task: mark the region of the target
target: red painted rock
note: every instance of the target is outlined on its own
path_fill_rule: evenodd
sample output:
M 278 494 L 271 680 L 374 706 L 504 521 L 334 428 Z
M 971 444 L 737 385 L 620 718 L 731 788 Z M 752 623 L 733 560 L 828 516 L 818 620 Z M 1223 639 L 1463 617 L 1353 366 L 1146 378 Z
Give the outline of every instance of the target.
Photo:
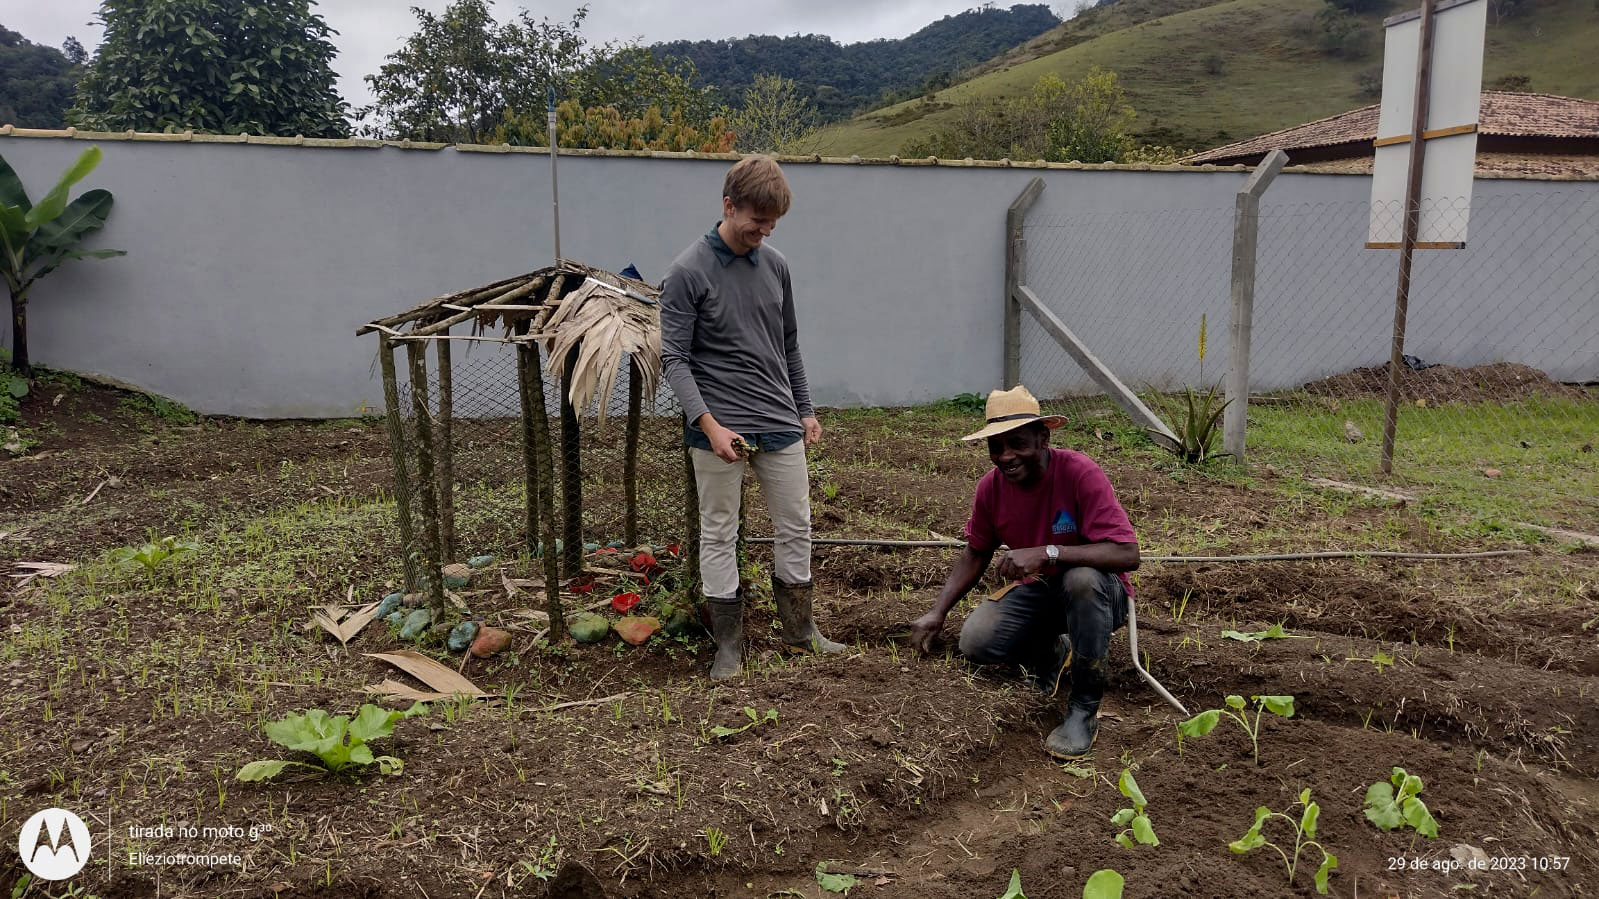
M 618 613 L 625 614 L 629 612 L 639 604 L 642 598 L 637 592 L 626 592 L 614 596 L 611 600 L 611 607 Z
M 511 634 L 504 630 L 486 626 L 481 628 L 477 636 L 471 644 L 470 651 L 474 656 L 481 658 L 488 658 L 508 648 L 511 641 Z
M 623 640 L 632 645 L 639 645 L 644 643 L 655 633 L 661 629 L 661 623 L 657 618 L 648 616 L 627 616 L 616 622 L 614 627 Z

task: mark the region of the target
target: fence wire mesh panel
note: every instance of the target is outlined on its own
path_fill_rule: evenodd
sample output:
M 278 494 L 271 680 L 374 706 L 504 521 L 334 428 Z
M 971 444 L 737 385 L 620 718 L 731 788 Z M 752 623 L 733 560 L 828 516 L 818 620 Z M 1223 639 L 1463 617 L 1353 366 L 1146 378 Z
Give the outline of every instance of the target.
M 1143 396 L 1153 391 L 1165 393 L 1185 386 L 1217 383 L 1225 372 L 1225 327 L 1229 278 L 1227 266 L 1231 243 L 1231 208 L 1204 208 L 1056 216 L 1029 215 L 1025 228 L 1025 285 L 1130 389 Z M 1133 423 L 1026 310 L 1022 314 L 1021 379 L 1051 410 L 1083 422 L 1102 421 L 1117 427 L 1133 427 Z M 1207 326 L 1208 347 L 1201 361 L 1199 342 L 1202 315 Z
M 1535 480 L 1541 463 L 1577 458 L 1599 435 L 1599 302 L 1599 191 L 1576 190 L 1480 196 L 1470 204 L 1470 233 L 1466 248 L 1416 250 L 1406 320 L 1394 458 L 1396 482 L 1422 485 L 1467 474 L 1480 480 L 1506 475 Z M 1390 367 L 1399 255 L 1394 249 L 1363 249 L 1373 211 L 1366 203 L 1262 205 L 1251 367 L 1250 445 L 1325 477 L 1370 477 L 1379 465 Z M 1593 494 L 1572 504 L 1558 501 L 1575 486 L 1555 478 L 1542 486 L 1554 507 L 1599 525 Z M 1448 221 L 1466 216 L 1467 201 L 1440 201 L 1422 211 Z
M 1599 192 L 1589 184 L 1515 192 L 1488 185 L 1472 200 L 1440 201 L 1422 210 L 1447 225 L 1469 211 L 1469 238 L 1464 249 L 1421 249 L 1415 253 L 1405 332 L 1393 484 L 1494 492 L 1493 478 L 1518 478 L 1523 506 L 1503 509 L 1504 518 L 1599 529 L 1599 479 L 1576 484 L 1545 471 L 1594 471 L 1592 445 L 1599 440 Z M 1400 254 L 1396 249 L 1367 249 L 1367 241 L 1398 242 L 1400 233 L 1370 235 L 1371 223 L 1395 220 L 1364 202 L 1272 203 L 1269 190 L 1260 207 L 1249 370 L 1249 457 L 1313 477 L 1371 481 L 1379 474 Z M 1022 282 L 1122 381 L 1176 428 L 1174 391 L 1220 387 L 1229 371 L 1234 208 L 1029 217 L 1024 232 Z M 1020 378 L 1054 411 L 1118 425 L 1132 424 L 1048 332 L 1023 311 Z
M 429 352 L 427 405 L 434 445 L 435 489 L 441 504 L 441 522 L 448 522 L 441 485 L 448 445 L 455 552 L 448 562 L 479 554 L 518 555 L 527 553 L 524 434 L 515 350 L 505 345 L 479 345 L 464 353 L 457 350 L 451 361 L 451 412 L 446 443 L 437 355 Z M 624 479 L 629 411 L 629 361 L 625 355 L 609 395 L 605 398 L 606 420 L 600 423 L 597 401 L 579 412 L 578 470 L 582 475 L 582 531 L 585 541 L 602 544 L 623 541 L 628 508 Z M 641 395 L 637 449 L 636 504 L 638 542 L 656 545 L 678 542 L 684 536 L 684 481 L 682 410 L 669 390 L 659 385 L 653 395 Z M 396 355 L 401 374 L 399 387 L 413 535 L 423 536 L 421 485 L 417 462 L 420 436 L 402 351 Z M 555 533 L 564 534 L 562 490 L 570 459 L 561 447 L 561 376 L 549 369 L 543 356 L 543 396 L 553 454 Z

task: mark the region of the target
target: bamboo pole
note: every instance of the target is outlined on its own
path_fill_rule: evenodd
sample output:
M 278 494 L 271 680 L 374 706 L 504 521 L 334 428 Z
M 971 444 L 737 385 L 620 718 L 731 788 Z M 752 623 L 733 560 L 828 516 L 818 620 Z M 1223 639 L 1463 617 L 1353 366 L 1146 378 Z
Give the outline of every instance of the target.
M 394 487 L 404 575 L 405 592 L 414 592 L 418 583 L 416 566 L 418 549 L 412 527 L 409 475 L 405 447 L 405 432 L 400 410 L 393 346 L 387 335 L 379 334 L 379 352 L 394 473 Z
M 582 479 L 580 421 L 577 412 L 570 399 L 571 383 L 583 342 L 579 339 L 568 352 L 561 376 L 560 404 L 561 426 L 561 449 L 563 457 L 563 506 L 565 542 L 562 567 L 568 577 L 582 574 L 583 538 L 582 507 Z
M 453 487 L 453 381 L 450 346 L 449 341 L 439 341 L 436 345 L 439 387 L 439 440 L 438 447 L 441 559 L 453 562 L 457 557 Z
M 420 485 L 423 538 L 430 602 L 436 617 L 443 614 L 445 606 L 435 474 L 433 461 L 435 457 L 431 422 L 427 396 L 428 392 L 425 355 L 425 347 L 421 344 L 413 343 L 407 345 L 413 408 L 417 437 L 418 480 Z
M 637 470 L 641 423 L 641 409 L 642 375 L 637 360 L 630 356 L 628 364 L 628 404 L 625 443 L 624 470 L 623 474 L 625 501 L 624 541 L 628 547 L 639 546 L 638 522 Z
M 392 327 L 412 321 L 429 313 L 445 302 L 454 302 L 467 303 L 479 297 L 492 296 L 509 285 L 537 276 L 537 272 L 520 275 L 495 282 L 491 284 L 430 299 L 404 312 L 370 322 L 358 329 L 357 336 L 386 327 Z
M 479 303 L 468 311 L 456 313 L 441 320 L 415 329 L 414 334 L 428 336 L 445 332 L 451 327 L 503 304 L 510 304 L 534 292 L 546 283 L 546 276 L 540 275 L 525 283 L 510 290 Z
M 549 641 L 553 642 L 566 634 L 566 627 L 560 593 L 560 560 L 555 550 L 556 534 L 553 491 L 555 483 L 550 425 L 545 400 L 543 373 L 537 344 L 529 343 L 518 346 L 519 386 L 523 402 L 524 462 L 526 467 L 528 543 L 530 550 L 540 541 L 541 523 L 543 548 L 542 557 L 546 588 Z

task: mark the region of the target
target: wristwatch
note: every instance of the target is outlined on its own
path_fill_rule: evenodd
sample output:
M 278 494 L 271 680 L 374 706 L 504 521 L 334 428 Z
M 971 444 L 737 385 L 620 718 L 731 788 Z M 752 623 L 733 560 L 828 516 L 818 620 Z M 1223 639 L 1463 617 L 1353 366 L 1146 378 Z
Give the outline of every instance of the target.
M 1060 562 L 1060 553 L 1058 545 L 1050 544 L 1045 547 L 1046 555 L 1050 563 Z

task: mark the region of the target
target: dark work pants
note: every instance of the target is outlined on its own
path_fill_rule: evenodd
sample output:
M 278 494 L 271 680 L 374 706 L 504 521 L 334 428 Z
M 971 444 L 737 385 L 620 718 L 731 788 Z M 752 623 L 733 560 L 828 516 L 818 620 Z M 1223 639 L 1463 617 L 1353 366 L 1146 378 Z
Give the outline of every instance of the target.
M 961 653 L 978 664 L 1019 664 L 1033 671 L 1043 671 L 1053 663 L 1054 643 L 1061 632 L 1069 633 L 1074 655 L 1080 659 L 1100 659 L 1106 657 L 1111 634 L 1126 623 L 1127 597 L 1119 576 L 1085 566 L 1076 566 L 1047 579 L 1041 578 L 1014 587 L 998 601 L 980 600 L 965 621 L 958 640 Z

